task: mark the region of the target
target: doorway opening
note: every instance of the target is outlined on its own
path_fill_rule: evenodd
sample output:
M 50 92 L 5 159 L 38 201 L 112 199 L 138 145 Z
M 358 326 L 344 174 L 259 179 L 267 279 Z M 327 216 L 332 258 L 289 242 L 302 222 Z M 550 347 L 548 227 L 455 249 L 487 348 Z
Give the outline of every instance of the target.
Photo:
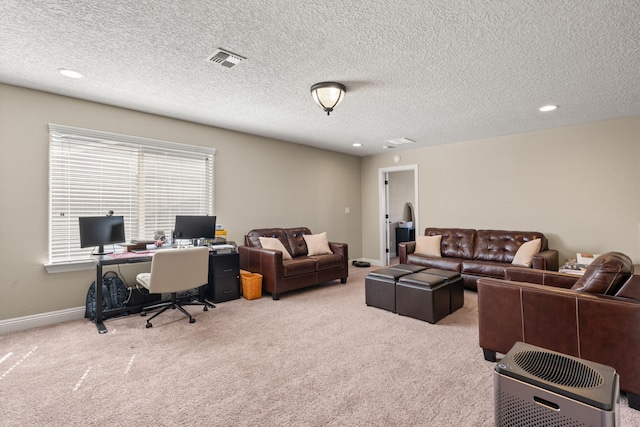
M 407 165 L 379 169 L 379 213 L 380 258 L 384 267 L 390 265 L 391 259 L 398 256 L 397 250 L 399 242 L 413 240 L 415 235 L 415 230 L 419 230 L 418 193 L 418 165 Z

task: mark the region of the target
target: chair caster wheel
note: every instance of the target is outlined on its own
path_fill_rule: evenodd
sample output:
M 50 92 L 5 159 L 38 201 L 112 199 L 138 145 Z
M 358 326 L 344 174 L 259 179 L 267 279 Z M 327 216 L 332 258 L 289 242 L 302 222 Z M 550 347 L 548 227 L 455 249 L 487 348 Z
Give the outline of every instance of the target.
M 140 315 L 141 315 L 141 317 L 147 316 L 145 315 L 147 314 L 146 311 L 142 311 Z
M 196 321 L 196 319 L 194 318 L 190 318 L 189 321 L 189 323 L 195 323 Z
M 205 305 L 203 309 L 203 311 L 208 311 L 208 307 Z
M 146 328 L 151 328 L 153 325 L 150 323 L 146 323 Z

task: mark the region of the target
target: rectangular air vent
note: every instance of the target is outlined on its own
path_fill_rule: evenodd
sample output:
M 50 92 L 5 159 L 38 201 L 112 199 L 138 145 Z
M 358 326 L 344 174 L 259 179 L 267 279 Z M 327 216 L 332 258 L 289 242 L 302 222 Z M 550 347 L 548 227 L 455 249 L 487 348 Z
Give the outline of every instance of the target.
M 394 146 L 400 145 L 417 142 L 413 140 L 405 137 L 402 137 L 404 138 L 400 138 L 387 140 L 385 142 L 389 144 L 396 145 Z
M 206 61 L 218 64 L 223 66 L 227 68 L 230 68 L 247 58 L 242 56 L 221 48 L 217 48 L 208 58 L 207 56 Z

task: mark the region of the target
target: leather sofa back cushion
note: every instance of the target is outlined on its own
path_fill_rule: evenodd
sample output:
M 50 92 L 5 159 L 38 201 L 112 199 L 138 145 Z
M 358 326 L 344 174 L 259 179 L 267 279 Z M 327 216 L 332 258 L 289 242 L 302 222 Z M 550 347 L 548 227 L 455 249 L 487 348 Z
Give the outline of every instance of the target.
M 638 272 L 635 273 L 620 289 L 615 295 L 615 296 L 633 299 L 640 301 L 640 274 L 637 274 Z
M 512 263 L 516 253 L 522 244 L 539 238 L 541 241 L 540 250 L 545 250 L 547 243 L 546 239 L 542 233 L 536 232 L 506 231 L 502 230 L 477 230 L 476 242 L 473 255 L 473 259 L 487 261 L 508 263 Z
M 293 258 L 300 256 L 306 256 L 308 253 L 308 249 L 303 235 L 307 234 L 310 235 L 312 234 L 308 228 L 304 227 L 297 227 L 295 228 L 288 228 L 284 229 L 285 234 L 287 238 L 289 247 Z
M 259 237 L 271 237 L 276 238 L 282 242 L 286 249 L 290 249 L 288 246 L 288 241 L 284 231 L 282 228 L 264 228 L 262 229 L 256 229 L 249 231 L 247 235 L 245 235 L 245 243 L 247 246 L 260 248 L 262 246 Z
M 431 236 L 442 235 L 441 246 L 441 256 L 446 257 L 468 259 L 472 259 L 473 249 L 476 235 L 476 231 L 472 229 L 446 228 L 425 228 L 425 236 Z
M 615 295 L 625 282 L 630 278 L 633 273 L 633 264 L 630 258 L 626 255 L 619 252 L 608 252 L 595 259 L 587 268 L 584 275 L 575 283 L 572 289 L 595 294 Z

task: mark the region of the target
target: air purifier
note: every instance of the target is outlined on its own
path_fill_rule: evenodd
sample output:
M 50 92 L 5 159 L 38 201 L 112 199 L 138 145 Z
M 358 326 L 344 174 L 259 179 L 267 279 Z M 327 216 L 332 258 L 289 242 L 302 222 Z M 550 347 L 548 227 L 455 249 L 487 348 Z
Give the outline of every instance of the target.
M 495 425 L 499 427 L 554 426 L 563 427 L 620 426 L 619 405 L 619 377 L 615 370 L 611 367 L 520 342 L 517 342 L 511 349 L 497 364 L 494 371 Z

